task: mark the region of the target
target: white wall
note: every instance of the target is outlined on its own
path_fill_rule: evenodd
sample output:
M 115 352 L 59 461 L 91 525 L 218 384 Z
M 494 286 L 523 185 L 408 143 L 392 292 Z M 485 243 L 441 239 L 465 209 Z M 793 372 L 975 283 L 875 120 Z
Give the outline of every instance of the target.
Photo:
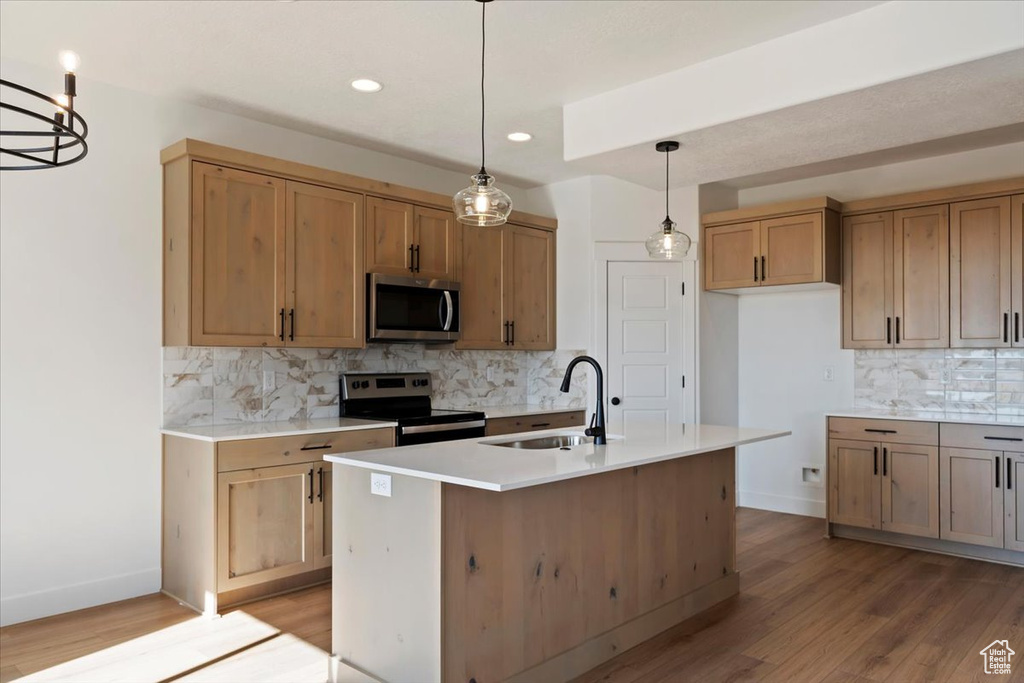
M 0 184 L 0 528 L 0 625 L 156 591 L 160 585 L 160 505 L 161 182 L 160 149 L 186 136 L 443 193 L 452 193 L 469 183 L 465 175 L 189 105 L 100 84 L 80 76 L 78 106 L 90 124 L 90 153 L 82 163 L 62 169 L 3 174 Z M 6 60 L 0 66 L 6 79 L 33 85 L 57 84 L 53 72 Z M 536 211 L 522 190 L 504 185 L 519 209 Z
M 793 437 L 740 448 L 738 475 L 739 504 L 748 506 L 824 517 L 824 488 L 807 487 L 800 483 L 800 466 L 808 463 L 825 467 L 825 410 L 854 405 L 853 352 L 841 350 L 841 301 L 839 287 L 828 291 L 738 296 L 738 416 L 740 425 L 792 429 Z M 842 201 L 1024 175 L 1024 142 L 889 165 L 739 191 L 739 205 L 746 206 L 826 194 Z M 822 379 L 825 366 L 835 367 L 835 381 L 826 383 Z

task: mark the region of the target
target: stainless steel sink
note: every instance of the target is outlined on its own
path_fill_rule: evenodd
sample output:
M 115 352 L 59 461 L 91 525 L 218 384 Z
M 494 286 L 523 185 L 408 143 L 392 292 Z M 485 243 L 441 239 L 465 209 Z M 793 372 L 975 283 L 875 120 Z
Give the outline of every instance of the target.
M 502 442 L 492 443 L 488 445 L 512 448 L 527 449 L 567 449 L 573 446 L 593 443 L 593 438 L 575 434 L 565 434 Z

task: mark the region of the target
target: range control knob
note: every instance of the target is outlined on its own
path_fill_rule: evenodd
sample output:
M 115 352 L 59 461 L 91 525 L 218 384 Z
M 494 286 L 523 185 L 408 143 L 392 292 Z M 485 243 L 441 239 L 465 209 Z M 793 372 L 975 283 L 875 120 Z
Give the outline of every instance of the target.
M 359 381 L 353 381 L 352 383 L 352 387 L 353 389 L 357 389 L 359 386 Z
M 369 381 L 363 380 L 360 385 L 362 387 L 361 388 L 365 389 L 369 387 Z

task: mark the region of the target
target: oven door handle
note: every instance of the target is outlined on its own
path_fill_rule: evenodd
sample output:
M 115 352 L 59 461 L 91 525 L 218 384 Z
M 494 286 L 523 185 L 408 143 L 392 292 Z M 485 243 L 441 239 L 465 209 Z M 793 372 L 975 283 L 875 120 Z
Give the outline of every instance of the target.
M 427 425 L 400 426 L 399 430 L 401 434 L 412 434 L 436 432 L 453 431 L 480 428 L 485 427 L 485 420 L 470 421 Z
M 443 290 L 443 301 L 445 312 L 441 322 L 443 331 L 450 331 L 450 330 L 454 315 L 454 305 L 450 290 Z

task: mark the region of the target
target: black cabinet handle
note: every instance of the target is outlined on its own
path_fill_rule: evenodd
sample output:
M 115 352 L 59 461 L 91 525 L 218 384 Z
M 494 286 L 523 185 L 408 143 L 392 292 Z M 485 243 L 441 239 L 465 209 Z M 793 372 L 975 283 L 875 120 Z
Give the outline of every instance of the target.
M 281 342 L 284 342 L 285 334 L 285 309 L 281 307 L 280 312 L 280 332 L 279 337 Z
M 892 318 L 887 316 L 886 321 L 886 343 L 891 345 L 892 341 Z
M 620 404 L 622 400 L 618 397 L 613 397 L 611 400 L 611 404 L 616 406 Z
M 890 434 L 894 434 L 898 433 L 897 430 L 883 429 L 877 429 L 865 428 L 864 431 L 869 433 Z
M 1003 342 L 1008 344 L 1009 340 L 1009 313 L 1004 312 L 1003 317 Z
M 1000 456 L 996 456 L 995 459 L 996 463 L 995 472 L 995 487 L 1000 489 L 1000 471 L 1001 467 Z
M 510 322 L 510 339 L 509 344 L 514 347 L 515 341 L 515 324 L 514 320 Z
M 300 448 L 301 451 L 305 451 L 322 450 L 331 448 L 333 444 L 327 444 L 315 446 L 311 446 L 307 445 Z
M 504 326 L 505 336 L 504 341 L 505 345 L 509 345 L 509 329 L 510 325 L 509 321 L 505 321 Z
M 895 338 L 895 343 L 898 345 L 900 342 L 900 317 L 896 315 Z
M 313 503 L 313 495 L 314 497 L 313 488 L 314 485 L 313 480 L 314 474 L 314 470 L 311 468 L 308 473 L 309 479 L 309 492 L 308 499 L 310 503 Z
M 409 256 L 409 264 L 408 269 L 409 267 L 410 272 L 415 272 L 414 251 L 414 247 L 411 243 L 408 248 Z
M 1012 458 L 1008 456 L 1006 458 L 1006 490 L 1012 490 Z
M 420 245 L 415 245 L 414 253 L 415 261 L 415 272 L 420 272 Z
M 985 436 L 984 439 L 987 440 L 999 441 L 1020 442 L 1024 441 L 1024 438 L 1016 437 L 1009 437 L 989 436 Z
M 754 263 L 753 268 L 753 276 L 754 282 L 758 282 L 758 258 L 755 256 L 753 260 Z
M 319 484 L 317 497 L 319 501 L 323 502 L 324 478 L 324 471 L 321 466 L 318 470 L 318 482 Z
M 888 449 L 885 447 L 883 447 L 883 476 L 888 476 L 887 471 L 887 457 Z
M 538 428 L 551 426 L 549 422 L 541 422 L 543 423 L 537 423 L 531 424 L 532 429 L 533 428 Z
M 761 257 L 761 268 L 760 273 L 762 282 L 766 281 L 766 258 L 763 254 Z
M 290 323 L 290 327 L 289 340 L 294 341 L 295 337 L 295 308 L 291 308 L 289 313 Z
M 874 475 L 877 476 L 878 474 L 878 448 L 876 445 L 873 450 L 874 460 Z
M 1015 312 L 1014 315 L 1014 336 L 1015 342 L 1020 342 L 1021 338 L 1020 327 L 1020 318 L 1021 316 L 1019 312 Z

